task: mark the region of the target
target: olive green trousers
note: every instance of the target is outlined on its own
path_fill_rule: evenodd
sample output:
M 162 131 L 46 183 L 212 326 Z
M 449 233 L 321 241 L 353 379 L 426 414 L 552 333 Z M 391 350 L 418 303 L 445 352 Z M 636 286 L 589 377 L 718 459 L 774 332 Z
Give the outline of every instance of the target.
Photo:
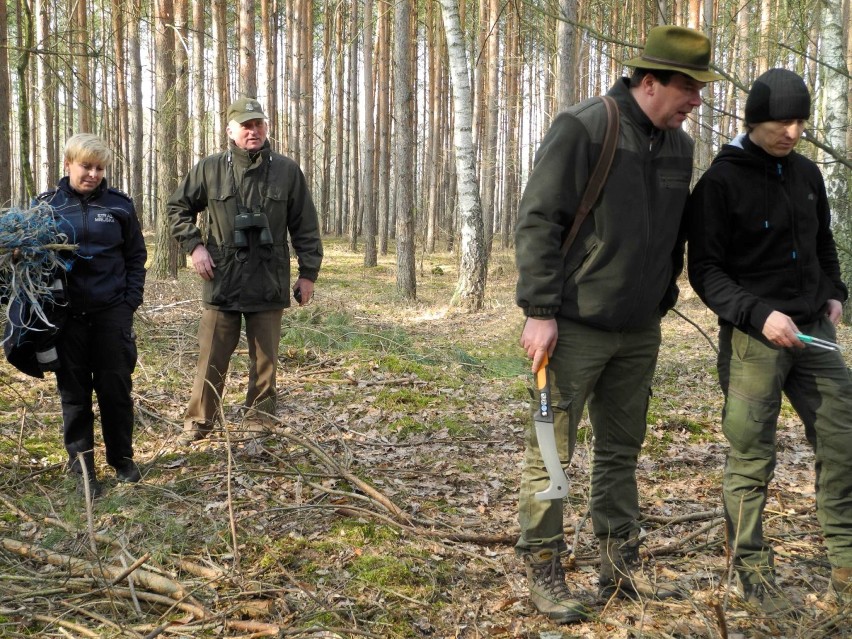
M 558 343 L 550 360 L 549 373 L 557 448 L 563 467 L 568 468 L 577 439 L 577 428 L 587 404 L 594 438 L 590 506 L 593 529 L 598 538 L 615 537 L 626 539 L 638 526 L 639 511 L 636 472 L 637 460 L 646 432 L 646 417 L 651 384 L 660 345 L 660 320 L 656 317 L 646 328 L 628 332 L 606 331 L 558 318 Z M 519 508 L 520 536 L 515 549 L 519 555 L 545 547 L 566 548 L 563 538 L 563 500 L 536 501 L 534 493 L 547 489 L 549 479 L 539 448 L 533 424 L 531 419 L 525 433 L 525 454 L 520 487 Z
M 804 424 L 805 436 L 815 452 L 817 518 L 822 528 L 832 566 L 852 566 L 852 379 L 841 354 L 811 346 L 801 349 L 784 349 L 773 346 L 761 337 L 751 336 L 730 326 L 721 326 L 719 335 L 718 373 L 725 400 L 722 419 L 723 431 L 730 445 L 724 471 L 723 494 L 729 544 L 741 582 L 752 585 L 771 578 L 774 562 L 772 548 L 764 539 L 762 523 L 768 488 L 776 466 L 776 433 L 783 392 Z M 826 318 L 811 325 L 798 327 L 803 333 L 836 342 L 835 328 Z

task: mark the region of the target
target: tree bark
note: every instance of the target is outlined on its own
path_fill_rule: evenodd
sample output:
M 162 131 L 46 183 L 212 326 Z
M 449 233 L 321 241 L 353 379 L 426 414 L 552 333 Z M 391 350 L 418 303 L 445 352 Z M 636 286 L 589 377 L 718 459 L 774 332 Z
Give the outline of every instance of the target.
M 21 0 L 20 5 L 19 24 L 21 40 L 21 46 L 16 64 L 16 71 L 18 98 L 18 108 L 17 112 L 20 138 L 18 147 L 19 153 L 21 184 L 21 202 L 29 202 L 35 195 L 35 184 L 30 159 L 30 134 L 31 128 L 30 117 L 28 75 L 30 56 L 34 40 L 34 30 L 32 22 L 32 16 L 27 0 Z
M 156 33 L 156 132 L 158 140 L 174 140 L 177 136 L 175 96 L 176 74 L 175 63 L 174 8 L 172 0 L 157 0 Z M 176 187 L 177 181 L 176 148 L 174 144 L 165 143 L 157 145 L 157 188 L 160 195 L 157 200 L 157 238 L 151 269 L 152 275 L 159 278 L 176 277 L 178 249 L 170 233 L 165 207 L 166 200 Z
M 229 75 L 229 65 L 227 51 L 226 0 L 211 0 L 211 4 L 213 16 L 213 37 L 216 43 L 216 64 L 214 68 L 217 100 L 218 104 L 216 122 L 215 147 L 225 149 L 227 144 L 226 128 L 228 123 L 226 117 L 226 110 L 231 101 Z
M 375 207 L 374 161 L 375 157 L 375 138 L 373 68 L 373 0 L 364 0 L 364 23 L 363 66 L 364 94 L 363 98 L 365 125 L 362 162 L 363 172 L 363 225 L 364 247 L 364 267 L 373 267 L 377 265 L 377 219 Z
M 241 0 L 239 7 L 239 66 L 240 70 L 239 85 L 239 94 L 243 96 L 257 98 L 257 69 L 255 17 L 255 5 L 254 0 Z
M 133 97 L 129 110 L 129 138 L 130 188 L 129 194 L 132 198 L 140 224 L 144 226 L 145 214 L 143 182 L 144 160 L 144 133 L 141 46 L 140 39 L 140 25 L 142 21 L 141 0 L 126 0 L 130 16 L 128 38 L 128 49 L 130 56 L 130 65 L 129 69 L 131 93 Z
M 394 56 L 394 117 L 396 128 L 395 158 L 397 191 L 396 197 L 397 285 L 397 291 L 402 297 L 412 300 L 416 299 L 414 206 L 414 170 L 413 111 L 414 91 L 412 83 L 411 24 L 411 0 L 403 0 L 395 5 L 394 29 L 395 33 Z
M 46 56 L 42 55 L 37 58 L 37 81 L 39 110 L 38 125 L 38 145 L 40 149 L 40 159 L 37 174 L 37 190 L 49 188 L 55 182 L 59 174 L 57 163 L 57 143 L 54 128 L 55 110 L 57 102 L 56 95 L 56 83 L 54 74 L 50 69 Z M 54 38 L 50 30 L 50 4 L 44 0 L 37 0 L 35 7 L 37 23 L 37 41 L 40 48 L 49 49 L 53 46 Z
M 483 305 L 487 272 L 486 256 L 480 199 L 475 169 L 475 156 L 472 137 L 472 103 L 466 53 L 459 18 L 456 0 L 441 0 L 442 12 L 450 64 L 454 110 L 454 143 L 458 189 L 458 200 L 460 223 L 460 245 L 461 253 L 458 282 L 451 303 L 472 310 L 480 310 Z
M 192 83 L 193 105 L 192 131 L 193 147 L 192 158 L 195 163 L 207 155 L 206 129 L 211 123 L 206 105 L 205 62 L 206 25 L 205 14 L 205 2 L 192 2 L 193 35 L 192 40 Z

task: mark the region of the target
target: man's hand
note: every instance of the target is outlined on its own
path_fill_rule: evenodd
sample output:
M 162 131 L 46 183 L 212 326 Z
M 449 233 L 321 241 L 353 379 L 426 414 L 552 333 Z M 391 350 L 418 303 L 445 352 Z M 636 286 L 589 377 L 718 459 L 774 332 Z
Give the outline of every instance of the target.
M 800 332 L 797 327 L 790 317 L 778 311 L 773 311 L 766 319 L 762 332 L 765 337 L 772 343 L 783 348 L 795 347 L 800 348 L 804 348 L 804 343 L 799 340 L 795 335 Z
M 300 290 L 301 292 L 301 297 L 299 301 L 299 306 L 304 306 L 308 304 L 313 294 L 314 286 L 314 282 L 305 278 L 298 278 L 294 286 L 293 291 Z
M 836 326 L 840 321 L 842 314 L 842 304 L 839 300 L 829 299 L 826 303 L 826 315 L 831 322 Z
M 203 279 L 209 281 L 213 279 L 213 270 L 216 266 L 206 248 L 203 244 L 199 244 L 192 251 L 191 256 L 193 268 L 198 275 Z
M 532 360 L 532 372 L 536 373 L 541 365 L 544 355 L 551 356 L 557 343 L 558 331 L 556 319 L 541 319 L 529 317 L 527 320 L 522 333 L 520 343 Z

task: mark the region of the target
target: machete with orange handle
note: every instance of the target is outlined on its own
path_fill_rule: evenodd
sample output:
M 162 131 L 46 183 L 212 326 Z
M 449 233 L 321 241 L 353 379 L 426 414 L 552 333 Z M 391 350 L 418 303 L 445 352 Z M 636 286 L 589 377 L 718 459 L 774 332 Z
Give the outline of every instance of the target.
M 562 499 L 568 492 L 568 479 L 563 469 L 560 461 L 555 438 L 554 422 L 552 410 L 548 370 L 549 359 L 546 352 L 535 378 L 538 395 L 539 407 L 534 416 L 534 424 L 540 452 L 549 476 L 550 484 L 546 489 L 535 493 L 535 499 L 540 500 L 547 500 Z

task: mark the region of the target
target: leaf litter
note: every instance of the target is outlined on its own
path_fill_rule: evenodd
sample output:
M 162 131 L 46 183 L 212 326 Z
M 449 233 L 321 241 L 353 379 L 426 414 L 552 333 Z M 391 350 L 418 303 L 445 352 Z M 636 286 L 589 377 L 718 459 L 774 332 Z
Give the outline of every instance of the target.
M 572 481 L 565 511 L 568 581 L 593 610 L 593 620 L 568 626 L 554 625 L 529 606 L 523 569 L 512 551 L 518 532 L 516 502 L 528 409 L 528 364 L 516 342 L 523 322 L 512 301 L 514 278 L 509 253 L 495 252 L 486 311 L 468 314 L 445 307 L 455 281 L 451 267 L 424 278 L 415 303 L 395 298 L 392 259 L 376 274 L 340 245 L 328 246 L 328 272 L 318 284 L 315 304 L 286 313 L 279 374 L 279 404 L 273 426 L 262 430 L 243 420 L 238 406 L 248 378 L 244 343 L 231 362 L 223 411 L 226 425 L 204 441 L 182 450 L 174 445 L 194 371 L 198 314 L 197 283 L 184 272 L 177 282 L 150 282 L 137 323 L 141 351 L 134 392 L 137 409 L 135 449 L 145 479 L 137 486 L 116 485 L 102 459 L 100 436 L 96 456 L 108 493 L 87 509 L 64 474 L 59 406 L 52 380 L 34 382 L 0 363 L 0 632 L 9 637 L 512 637 L 836 637 L 850 634 L 848 612 L 825 594 L 830 572 L 815 515 L 812 456 L 794 413 L 786 408 L 779 424 L 779 462 L 769 501 L 765 532 L 777 551 L 779 582 L 803 615 L 798 619 L 763 618 L 736 598 L 724 549 L 720 497 L 726 444 L 718 426 L 722 400 L 715 380 L 715 319 L 688 290 L 677 307 L 694 325 L 671 313 L 663 320 L 664 337 L 649 415 L 649 430 L 638 473 L 645 534 L 644 556 L 660 578 L 675 581 L 690 593 L 679 602 L 597 601 L 597 547 L 586 512 L 591 454 L 586 423 L 569 473 Z M 849 329 L 840 327 L 840 343 L 852 341 Z

